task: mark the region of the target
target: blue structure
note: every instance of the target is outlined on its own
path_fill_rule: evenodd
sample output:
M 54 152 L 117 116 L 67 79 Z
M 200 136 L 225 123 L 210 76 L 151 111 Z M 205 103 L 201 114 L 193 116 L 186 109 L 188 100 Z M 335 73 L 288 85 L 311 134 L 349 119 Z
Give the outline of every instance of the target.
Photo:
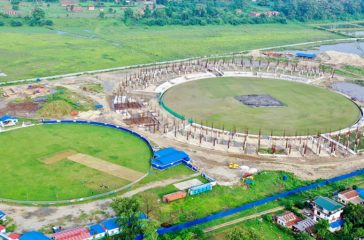
M 94 237 L 94 239 L 100 239 L 105 237 L 106 233 L 106 231 L 101 224 L 97 224 L 93 225 L 89 227 L 89 231 L 90 235 Z
M 283 181 L 287 181 L 288 180 L 288 176 L 287 175 L 283 175 L 283 178 L 282 176 Z
M 303 58 L 314 59 L 318 56 L 317 55 L 313 53 L 297 52 L 296 55 L 296 57 Z
M 330 228 L 335 229 L 340 228 L 344 225 L 344 221 L 343 219 L 339 219 L 335 221 L 330 224 Z
M 155 152 L 152 161 L 152 166 L 160 170 L 164 170 L 176 165 L 183 163 L 188 163 L 190 160 L 189 156 L 184 152 L 183 151 L 179 151 L 173 148 L 166 148 Z
M 5 115 L 1 117 L 0 118 L 0 127 L 3 127 L 17 125 L 15 124 L 19 121 L 18 120 L 17 118 L 14 118 L 9 115 Z
M 108 219 L 101 222 L 101 225 L 106 229 L 106 233 L 110 236 L 112 236 L 120 233 L 120 229 L 118 224 L 117 222 L 117 218 L 110 218 L 112 219 Z
M 43 233 L 35 231 L 30 231 L 32 232 L 28 232 L 24 234 L 20 237 L 20 240 L 52 240 L 43 234 Z
M 0 220 L 2 220 L 6 218 L 7 214 L 4 212 L 0 210 Z
M 360 197 L 363 198 L 364 198 L 364 188 L 357 188 L 356 190 Z
M 96 104 L 95 107 L 97 109 L 102 109 L 104 106 L 101 104 Z
M 208 184 L 205 184 L 198 186 L 190 188 L 188 192 L 189 192 L 189 195 L 194 196 L 192 195 L 197 195 L 204 192 L 211 191 L 212 189 L 212 184 L 210 183 L 206 183 Z

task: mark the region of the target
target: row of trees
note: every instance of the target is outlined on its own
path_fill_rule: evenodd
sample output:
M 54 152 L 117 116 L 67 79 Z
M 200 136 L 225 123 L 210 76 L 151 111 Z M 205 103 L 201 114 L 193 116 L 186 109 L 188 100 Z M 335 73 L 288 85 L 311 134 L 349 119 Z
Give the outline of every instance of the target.
M 27 16 L 23 18 L 13 18 L 5 14 L 1 13 L 0 16 L 0 26 L 2 26 L 7 25 L 4 23 L 9 23 L 10 26 L 17 27 L 24 25 L 22 24 L 27 24 L 30 26 L 51 26 L 53 25 L 53 21 L 49 19 L 46 19 L 45 13 L 43 9 L 39 8 L 35 8 L 30 16 Z
M 150 25 L 196 25 L 219 24 L 231 24 L 235 25 L 252 23 L 250 24 L 279 22 L 286 23 L 285 17 L 281 16 L 268 16 L 263 14 L 258 17 L 251 16 L 249 9 L 249 1 L 245 0 L 233 0 L 229 1 L 215 0 L 211 0 L 199 1 L 193 0 L 175 1 L 157 0 L 157 6 L 164 6 L 162 7 L 152 7 L 148 6 L 142 11 L 135 11 L 131 8 L 125 9 L 123 20 L 126 23 L 136 23 Z
M 364 14 L 364 0 L 319 0 L 257 0 L 258 5 L 263 6 L 267 9 L 277 10 L 280 14 L 277 16 L 269 16 L 262 14 L 258 17 L 250 15 L 253 8 L 252 3 L 247 0 L 232 0 L 228 1 L 218 0 L 207 0 L 203 1 L 195 0 L 173 1 L 163 0 L 157 0 L 157 5 L 153 7 L 148 6 L 142 11 L 133 11 L 132 7 L 126 10 L 123 19 L 125 23 L 136 23 L 150 25 L 195 25 L 218 24 L 234 24 L 232 25 L 243 24 L 270 23 L 275 22 L 286 23 L 286 19 L 303 21 L 314 20 L 339 19 L 358 18 Z
M 259 0 L 258 4 L 266 6 L 278 11 L 285 15 L 289 19 L 293 19 L 301 21 L 316 20 L 343 20 L 353 18 L 358 18 L 364 14 L 364 0 L 319 0 L 321 1 L 313 0 Z

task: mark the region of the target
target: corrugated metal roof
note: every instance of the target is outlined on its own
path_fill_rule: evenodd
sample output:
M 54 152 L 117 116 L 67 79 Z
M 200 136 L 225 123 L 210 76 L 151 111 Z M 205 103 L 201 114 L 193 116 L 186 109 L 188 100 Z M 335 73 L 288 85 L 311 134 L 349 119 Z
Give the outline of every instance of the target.
M 328 211 L 334 211 L 339 210 L 343 208 L 343 205 L 331 199 L 324 197 L 320 197 L 322 196 L 318 197 L 314 200 L 315 204 L 324 209 Z
M 50 238 L 49 238 L 42 233 L 40 232 L 34 231 L 30 231 L 32 232 L 28 232 L 24 234 L 20 237 L 20 240 L 50 240 Z
M 102 234 L 100 233 L 105 233 L 105 229 L 103 228 L 101 224 L 97 224 L 90 226 L 89 231 L 91 235 Z
M 53 238 L 56 240 L 83 240 L 91 237 L 90 233 L 89 232 L 86 228 L 82 227 L 78 227 L 78 228 L 71 229 L 63 231 L 53 234 Z
M 119 224 L 118 226 L 116 219 L 118 218 L 114 218 L 105 220 L 104 221 L 100 223 L 108 230 L 118 229 L 119 228 Z
M 344 220 L 343 219 L 339 219 L 335 221 L 330 224 L 330 227 L 334 229 L 340 227 L 344 225 Z

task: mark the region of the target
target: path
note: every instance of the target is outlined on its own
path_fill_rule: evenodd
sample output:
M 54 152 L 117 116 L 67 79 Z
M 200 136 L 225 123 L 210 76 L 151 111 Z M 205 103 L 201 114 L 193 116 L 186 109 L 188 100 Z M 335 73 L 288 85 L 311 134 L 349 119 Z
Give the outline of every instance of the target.
M 69 228 L 88 224 L 96 219 L 102 219 L 111 215 L 112 211 L 110 207 L 111 199 L 102 199 L 91 202 L 64 206 L 52 206 L 48 207 L 36 206 L 12 205 L 5 203 L 0 203 L 0 209 L 8 214 L 16 223 L 18 232 L 33 230 L 37 230 L 52 225 L 62 225 L 63 228 Z M 150 189 L 169 185 L 200 175 L 197 173 L 195 174 L 182 176 L 159 181 L 149 183 L 121 195 L 121 197 L 130 197 Z
M 218 229 L 233 225 L 247 220 L 254 219 L 263 215 L 264 215 L 280 211 L 286 209 L 283 207 L 277 207 L 272 209 L 271 209 L 253 214 L 248 216 L 243 217 L 227 222 L 204 229 L 205 234 L 206 233 L 217 230 Z

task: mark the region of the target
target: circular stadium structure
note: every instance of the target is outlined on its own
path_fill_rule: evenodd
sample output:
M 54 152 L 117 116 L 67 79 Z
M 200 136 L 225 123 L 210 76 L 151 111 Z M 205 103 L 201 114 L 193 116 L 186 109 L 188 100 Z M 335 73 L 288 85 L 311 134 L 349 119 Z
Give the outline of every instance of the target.
M 176 117 L 182 119 L 187 119 L 191 122 L 205 126 L 235 132 L 248 132 L 252 134 L 259 134 L 282 136 L 313 135 L 335 131 L 349 127 L 356 123 L 362 114 L 360 108 L 348 98 L 330 90 L 302 82 L 268 78 L 229 76 L 231 77 L 197 78 L 187 81 L 181 81 L 163 89 L 160 100 L 162 106 Z

